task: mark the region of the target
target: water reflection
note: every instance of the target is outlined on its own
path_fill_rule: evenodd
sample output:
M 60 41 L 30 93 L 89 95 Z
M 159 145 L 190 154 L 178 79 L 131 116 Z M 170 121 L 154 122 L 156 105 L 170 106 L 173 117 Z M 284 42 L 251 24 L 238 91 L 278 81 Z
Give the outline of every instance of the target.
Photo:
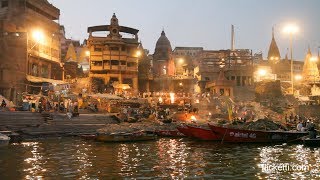
M 44 159 L 43 161 L 43 156 L 40 152 L 40 143 L 36 142 L 24 142 L 26 143 L 22 143 L 22 146 L 28 149 L 30 149 L 30 152 L 27 151 L 26 153 L 26 157 L 24 161 L 25 163 L 25 169 L 22 171 L 25 171 L 27 174 L 25 178 L 28 179 L 40 179 L 44 176 L 41 175 L 46 171 L 46 169 L 42 167 L 47 163 Z M 30 155 L 29 155 L 31 152 L 31 158 Z
M 67 139 L 36 140 L 37 141 L 11 145 L 6 148 L 0 148 L 0 173 L 2 179 L 258 179 L 315 179 L 320 178 L 319 174 L 320 160 L 320 149 L 316 148 L 308 148 L 301 145 L 257 145 L 235 144 L 224 144 L 212 142 L 204 142 L 185 139 L 172 139 L 166 138 L 155 141 L 128 143 L 100 143 L 71 138 Z M 283 165 L 283 168 L 276 171 L 266 171 L 265 165 Z M 310 170 L 298 169 L 285 169 L 287 166 L 291 168 L 295 165 L 300 165 L 300 167 L 308 167 Z

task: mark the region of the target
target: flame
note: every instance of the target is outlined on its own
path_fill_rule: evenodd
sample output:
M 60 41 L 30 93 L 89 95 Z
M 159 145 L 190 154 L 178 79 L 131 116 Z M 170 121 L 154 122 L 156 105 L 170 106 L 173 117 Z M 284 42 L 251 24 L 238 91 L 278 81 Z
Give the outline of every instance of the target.
M 197 120 L 195 116 L 193 114 L 190 119 L 193 121 L 196 121 Z
M 159 97 L 158 101 L 160 102 L 158 103 L 162 103 L 163 101 L 162 97 Z
M 170 93 L 170 98 L 171 104 L 173 104 L 175 100 L 175 93 Z

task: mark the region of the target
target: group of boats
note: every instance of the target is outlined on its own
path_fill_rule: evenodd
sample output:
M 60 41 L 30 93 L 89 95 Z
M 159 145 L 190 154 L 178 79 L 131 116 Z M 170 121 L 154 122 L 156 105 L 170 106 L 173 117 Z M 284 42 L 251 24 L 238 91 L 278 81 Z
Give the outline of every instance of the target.
M 308 132 L 294 131 L 276 131 L 250 130 L 233 128 L 223 127 L 211 124 L 206 125 L 199 126 L 195 125 L 186 125 L 178 126 L 176 130 L 159 130 L 154 132 L 148 131 L 142 131 L 130 133 L 115 133 L 109 134 L 103 133 L 99 133 L 93 138 L 98 141 L 109 142 L 138 141 L 153 140 L 159 137 L 186 137 L 200 140 L 213 141 L 217 141 L 229 143 L 282 143 L 299 142 L 303 142 L 307 145 L 316 146 L 320 145 L 320 139 L 308 139 Z

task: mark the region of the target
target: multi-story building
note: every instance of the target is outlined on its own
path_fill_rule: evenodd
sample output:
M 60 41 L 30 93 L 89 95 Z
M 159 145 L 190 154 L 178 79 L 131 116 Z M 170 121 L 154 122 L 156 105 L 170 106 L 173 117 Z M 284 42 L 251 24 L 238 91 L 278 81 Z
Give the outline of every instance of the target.
M 62 79 L 62 76 L 60 60 L 60 54 L 59 25 L 57 22 L 61 11 L 46 0 L 0 0 L 0 55 L 0 93 L 11 100 L 15 100 L 17 94 L 20 94 L 25 91 L 32 92 L 41 88 L 41 83 L 46 82 L 53 82 L 52 79 Z
M 233 80 L 236 86 L 251 86 L 253 82 L 253 60 L 252 51 L 248 49 L 237 49 L 233 50 L 227 49 L 229 50 L 205 50 L 200 53 L 198 59 L 197 58 L 198 64 L 194 70 L 194 75 L 198 81 L 198 86 L 196 89 L 197 92 L 201 92 L 205 91 L 205 87 L 207 83 L 217 79 L 219 74 L 220 70 L 223 69 L 225 75 L 228 80 Z
M 128 84 L 133 91 L 137 92 L 138 88 L 138 49 L 139 43 L 137 34 L 139 30 L 132 28 L 119 25 L 118 20 L 115 14 L 113 14 L 109 25 L 104 25 L 89 27 L 88 28 L 89 37 L 87 41 L 87 46 L 90 52 L 90 68 L 89 77 L 95 82 L 100 82 L 107 89 L 111 89 L 121 87 L 128 88 Z M 99 36 L 100 37 L 96 36 L 92 33 L 103 31 L 110 32 L 107 36 L 103 37 Z M 127 34 L 134 35 L 134 38 L 128 37 L 122 37 Z M 94 90 L 98 84 L 93 84 L 92 89 Z
M 203 51 L 203 48 L 201 47 L 175 47 L 174 51 L 173 49 L 173 53 L 175 64 L 175 75 L 178 76 L 186 76 L 193 75 L 193 71 L 194 67 L 197 63 L 196 62 L 196 58 L 199 54 L 199 53 Z

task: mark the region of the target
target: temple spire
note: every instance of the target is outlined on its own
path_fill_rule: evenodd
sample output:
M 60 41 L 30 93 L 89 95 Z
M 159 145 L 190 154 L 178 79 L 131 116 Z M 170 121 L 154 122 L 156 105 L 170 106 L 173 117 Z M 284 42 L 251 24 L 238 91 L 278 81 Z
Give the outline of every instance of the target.
M 274 37 L 274 27 L 272 27 L 272 39 L 270 44 L 268 53 L 268 57 L 267 57 L 269 61 L 273 63 L 277 63 L 280 59 L 281 58 L 279 49 L 277 45 L 276 41 Z
M 272 28 L 272 39 L 274 39 L 274 25 Z

